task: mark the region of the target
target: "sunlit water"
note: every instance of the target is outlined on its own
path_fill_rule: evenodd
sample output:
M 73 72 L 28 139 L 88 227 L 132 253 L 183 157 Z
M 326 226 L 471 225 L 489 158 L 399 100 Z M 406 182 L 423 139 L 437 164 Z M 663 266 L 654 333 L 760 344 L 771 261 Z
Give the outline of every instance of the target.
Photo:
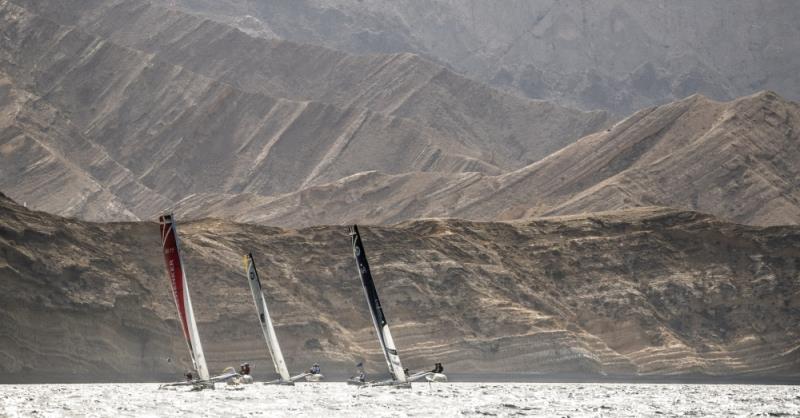
M 193 392 L 157 389 L 158 384 L 96 384 L 0 385 L 0 416 L 84 417 L 171 416 L 207 415 L 212 416 L 346 416 L 350 417 L 409 416 L 602 416 L 611 417 L 634 416 L 800 416 L 800 387 L 787 386 L 733 385 L 630 384 L 452 383 L 441 384 L 415 383 L 411 390 L 382 387 L 361 389 L 341 383 L 300 383 L 293 387 L 252 385 L 240 390 L 229 390 L 223 385 L 218 385 L 216 390 Z

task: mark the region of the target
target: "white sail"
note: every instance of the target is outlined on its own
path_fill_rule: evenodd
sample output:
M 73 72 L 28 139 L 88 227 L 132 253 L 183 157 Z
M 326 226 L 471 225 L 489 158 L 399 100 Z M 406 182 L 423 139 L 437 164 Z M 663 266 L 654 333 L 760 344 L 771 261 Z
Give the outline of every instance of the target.
M 184 335 L 187 342 L 198 378 L 205 381 L 209 380 L 210 376 L 205 359 L 193 310 L 186 276 L 178 245 L 178 240 L 176 227 L 172 214 L 159 217 L 163 252 L 167 270 L 171 281 L 173 295 L 178 311 Z
M 249 254 L 244 257 L 244 265 L 253 298 L 259 317 L 259 321 L 266 340 L 267 346 L 276 371 L 284 382 L 289 382 L 291 379 L 281 351 L 273 325 L 269 314 L 266 301 L 263 294 L 262 288 L 252 255 L 253 254 Z

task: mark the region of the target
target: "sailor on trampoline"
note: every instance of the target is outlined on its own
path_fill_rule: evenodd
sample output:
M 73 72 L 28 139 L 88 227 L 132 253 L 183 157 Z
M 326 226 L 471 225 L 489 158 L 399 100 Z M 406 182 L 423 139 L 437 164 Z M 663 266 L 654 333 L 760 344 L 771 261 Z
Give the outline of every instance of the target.
M 321 370 L 321 369 L 318 363 L 314 363 L 312 367 L 310 368 L 309 373 L 314 374 L 320 374 Z
M 244 384 L 253 383 L 253 379 L 251 375 L 251 369 L 249 363 L 245 362 L 240 365 L 238 374 L 240 375 L 231 380 L 235 383 Z
M 361 382 L 365 382 L 366 380 L 366 375 L 363 367 L 363 363 L 358 363 L 357 368 L 356 379 L 360 381 Z
M 250 375 L 251 373 L 251 371 L 249 363 L 243 363 L 240 365 L 239 374 L 242 375 Z

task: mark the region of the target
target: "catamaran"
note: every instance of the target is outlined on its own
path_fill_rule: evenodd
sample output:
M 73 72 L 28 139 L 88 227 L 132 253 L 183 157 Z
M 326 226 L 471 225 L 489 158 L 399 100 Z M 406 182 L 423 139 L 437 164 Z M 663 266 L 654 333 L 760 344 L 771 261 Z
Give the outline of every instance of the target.
M 244 258 L 244 266 L 257 312 L 259 316 L 259 320 L 274 367 L 280 378 L 269 382 L 264 382 L 264 384 L 271 384 L 294 385 L 295 381 L 311 375 L 311 373 L 305 373 L 291 377 L 282 354 L 267 306 L 259 276 L 257 272 L 252 253 L 248 253 Z
M 179 251 L 176 225 L 172 214 L 167 214 L 159 217 L 162 247 L 166 267 L 172 287 L 173 295 L 181 322 L 183 333 L 187 343 L 192 361 L 195 374 L 187 374 L 187 381 L 164 384 L 160 387 L 183 386 L 192 386 L 196 389 L 214 388 L 214 383 L 230 379 L 238 375 L 235 371 L 212 377 L 211 378 L 205 359 L 193 310 L 186 276 L 181 256 Z
M 382 386 L 389 385 L 397 387 L 411 388 L 411 382 L 424 378 L 431 382 L 439 382 L 448 380 L 444 374 L 441 363 L 437 363 L 433 371 L 422 371 L 409 375 L 403 367 L 397 350 L 391 335 L 387 321 L 382 309 L 374 283 L 357 225 L 353 225 L 349 231 L 356 264 L 367 301 L 373 323 L 391 376 L 391 380 L 372 382 L 365 382 L 363 386 Z M 358 384 L 354 380 L 347 383 Z

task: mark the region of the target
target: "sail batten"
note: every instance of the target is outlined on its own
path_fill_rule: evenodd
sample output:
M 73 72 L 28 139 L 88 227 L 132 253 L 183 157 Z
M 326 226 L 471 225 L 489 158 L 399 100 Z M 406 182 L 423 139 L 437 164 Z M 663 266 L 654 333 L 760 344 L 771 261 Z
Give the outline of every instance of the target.
M 356 225 L 353 225 L 350 230 L 355 260 L 369 308 L 371 316 L 389 371 L 395 381 L 403 383 L 407 382 L 407 376 L 401 363 L 400 358 L 392 338 L 386 318 L 383 312 L 374 282 L 371 274 L 361 238 Z
M 181 322 L 181 327 L 190 352 L 194 368 L 200 380 L 209 380 L 210 376 L 204 355 L 194 314 L 187 280 L 178 245 L 177 229 L 172 215 L 168 214 L 159 217 L 163 253 L 166 267 L 171 283 L 173 296 Z
M 244 257 L 244 265 L 253 298 L 258 314 L 260 323 L 275 370 L 281 377 L 284 382 L 288 382 L 292 380 L 289 374 L 282 352 L 280 348 L 264 295 L 259 276 L 257 272 L 252 254 L 249 254 Z

